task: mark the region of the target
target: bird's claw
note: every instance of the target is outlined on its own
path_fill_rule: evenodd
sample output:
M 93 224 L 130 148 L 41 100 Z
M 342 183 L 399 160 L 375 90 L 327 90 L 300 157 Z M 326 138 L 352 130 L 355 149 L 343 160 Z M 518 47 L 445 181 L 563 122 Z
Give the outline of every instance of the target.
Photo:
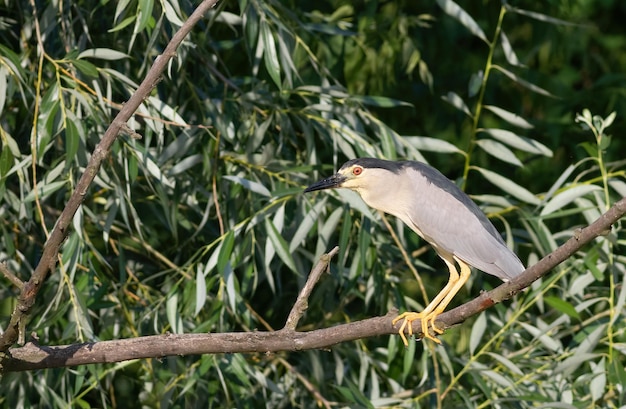
M 406 312 L 393 319 L 392 324 L 393 326 L 401 320 L 403 321 L 399 329 L 399 334 L 405 346 L 409 346 L 405 331 L 406 328 L 410 337 L 413 333 L 412 322 L 418 319 L 421 319 L 421 326 L 422 338 L 427 338 L 441 345 L 441 341 L 431 334 L 428 327 L 430 326 L 436 334 L 441 334 L 445 331 L 436 326 L 434 321 L 438 314 L 434 313 L 428 313 Z

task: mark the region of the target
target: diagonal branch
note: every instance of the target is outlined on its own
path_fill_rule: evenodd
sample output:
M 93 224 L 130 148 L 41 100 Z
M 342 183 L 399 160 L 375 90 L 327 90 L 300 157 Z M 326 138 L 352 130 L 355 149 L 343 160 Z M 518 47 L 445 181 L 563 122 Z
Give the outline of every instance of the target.
M 323 273 L 325 272 L 332 258 L 339 251 L 339 247 L 335 247 L 327 254 L 323 255 L 317 265 L 312 270 L 305 284 L 299 294 L 289 314 L 284 327 L 283 330 L 288 330 L 295 331 L 297 325 L 300 319 L 308 307 L 308 299 L 314 287 Z
M 0 272 L 20 290 L 22 290 L 24 285 L 24 283 L 15 275 L 9 270 L 7 264 L 4 262 L 0 262 Z
M 28 342 L 24 347 L 9 350 L 6 356 L 0 355 L 0 372 L 9 372 L 48 368 L 67 367 L 98 363 L 110 363 L 143 358 L 157 358 L 176 355 L 294 351 L 327 348 L 342 342 L 382 335 L 395 334 L 399 331 L 390 324 L 397 312 L 392 310 L 386 315 L 355 322 L 307 332 L 288 330 L 269 332 L 258 332 L 203 334 L 168 334 L 128 339 L 48 347 Z M 511 298 L 597 237 L 605 234 L 626 212 L 626 196 L 618 202 L 590 226 L 576 231 L 572 238 L 513 280 L 479 296 L 473 300 L 439 316 L 436 323 L 443 328 L 448 328 L 498 303 Z M 330 258 L 325 254 L 318 266 L 323 273 Z M 420 331 L 420 320 L 415 320 L 412 325 L 416 334 Z M 296 322 L 302 313 L 292 312 Z M 309 297 L 302 290 L 303 298 Z
M 73 217 L 86 196 L 89 187 L 96 176 L 104 159 L 108 156 L 110 148 L 117 138 L 120 132 L 128 129 L 126 123 L 157 84 L 161 75 L 168 63 L 176 54 L 176 50 L 195 24 L 202 19 L 204 14 L 216 4 L 218 0 L 204 0 L 196 9 L 170 41 L 162 55 L 158 56 L 145 78 L 131 97 L 123 106 L 105 133 L 102 139 L 95 149 L 86 168 L 61 214 L 44 246 L 40 261 L 28 282 L 24 283 L 9 323 L 4 331 L 0 336 L 0 352 L 5 351 L 17 341 L 20 332 L 20 328 L 24 328 L 28 315 L 31 311 L 37 295 L 50 272 L 55 268 L 57 256 L 61 245 L 67 236 Z

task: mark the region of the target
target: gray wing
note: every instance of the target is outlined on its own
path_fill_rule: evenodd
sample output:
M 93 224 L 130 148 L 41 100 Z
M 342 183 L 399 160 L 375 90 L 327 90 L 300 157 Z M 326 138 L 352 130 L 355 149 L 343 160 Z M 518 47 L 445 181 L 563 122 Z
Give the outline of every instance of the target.
M 452 182 L 436 170 L 426 165 L 409 170 L 419 173 L 415 179 L 419 181 L 419 192 L 417 200 L 412 201 L 415 207 L 410 210 L 411 223 L 406 221 L 408 225 L 416 230 L 425 240 L 429 241 L 438 252 L 442 251 L 451 254 L 478 269 L 507 281 L 521 273 L 525 268 L 519 259 L 506 245 L 499 233 L 476 204 Z

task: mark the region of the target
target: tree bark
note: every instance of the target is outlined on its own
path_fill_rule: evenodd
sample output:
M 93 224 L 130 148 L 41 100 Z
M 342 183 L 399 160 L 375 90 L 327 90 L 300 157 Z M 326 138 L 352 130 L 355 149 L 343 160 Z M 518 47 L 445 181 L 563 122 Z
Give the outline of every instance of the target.
M 117 362 L 134 359 L 159 358 L 169 356 L 226 353 L 265 353 L 327 348 L 342 342 L 383 335 L 397 334 L 399 325 L 392 326 L 391 321 L 397 315 L 397 311 L 391 311 L 386 315 L 301 333 L 294 328 L 306 309 L 308 298 L 315 284 L 330 262 L 331 258 L 339 250 L 335 248 L 328 254 L 322 256 L 310 275 L 290 313 L 284 328 L 273 332 L 268 331 L 202 334 L 169 334 L 141 337 L 130 339 L 83 343 L 61 346 L 40 346 L 31 341 L 24 346 L 8 350 L 5 356 L 0 356 L 0 372 L 10 372 L 49 368 L 68 367 L 88 364 Z M 435 320 L 439 328 L 447 329 L 496 304 L 511 298 L 550 271 L 592 240 L 609 232 L 613 224 L 626 214 L 626 196 L 616 203 L 596 221 L 587 227 L 574 231 L 572 238 L 510 282 L 501 285 L 452 310 L 443 313 Z M 421 334 L 420 320 L 415 320 L 412 325 L 414 334 Z

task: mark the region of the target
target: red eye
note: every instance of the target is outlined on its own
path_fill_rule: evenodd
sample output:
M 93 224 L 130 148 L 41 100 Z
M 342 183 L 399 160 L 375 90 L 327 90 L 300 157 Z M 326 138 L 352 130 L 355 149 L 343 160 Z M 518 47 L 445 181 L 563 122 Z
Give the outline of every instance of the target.
M 361 174 L 363 170 L 363 168 L 361 167 L 355 167 L 353 170 L 353 175 L 357 176 Z

